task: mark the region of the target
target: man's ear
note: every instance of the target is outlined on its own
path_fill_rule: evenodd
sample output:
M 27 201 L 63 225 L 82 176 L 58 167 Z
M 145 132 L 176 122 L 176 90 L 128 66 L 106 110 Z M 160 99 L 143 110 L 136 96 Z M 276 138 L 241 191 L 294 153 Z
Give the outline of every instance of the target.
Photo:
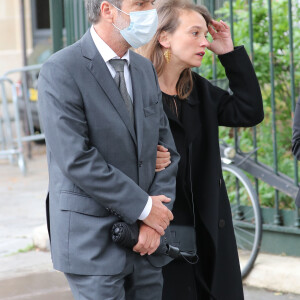
M 101 15 L 101 19 L 104 19 L 110 22 L 113 22 L 114 15 L 115 13 L 113 9 L 111 4 L 107 1 L 103 1 L 101 4 L 100 15 Z
M 161 46 L 163 46 L 165 48 L 170 48 L 169 33 L 168 33 L 165 31 L 161 32 L 161 33 L 158 39 L 158 40 Z

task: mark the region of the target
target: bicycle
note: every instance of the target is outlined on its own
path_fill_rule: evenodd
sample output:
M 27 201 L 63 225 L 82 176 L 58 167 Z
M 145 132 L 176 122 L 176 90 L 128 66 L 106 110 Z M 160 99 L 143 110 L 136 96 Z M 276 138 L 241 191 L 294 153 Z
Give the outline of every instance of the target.
M 235 149 L 225 144 L 224 156 L 221 155 L 223 174 L 227 189 L 232 213 L 232 217 L 234 230 L 237 244 L 240 263 L 242 278 L 244 278 L 248 275 L 252 268 L 259 252 L 262 238 L 262 222 L 259 202 L 257 194 L 250 180 L 247 176 L 238 166 L 234 164 Z M 245 161 L 252 153 L 245 156 Z

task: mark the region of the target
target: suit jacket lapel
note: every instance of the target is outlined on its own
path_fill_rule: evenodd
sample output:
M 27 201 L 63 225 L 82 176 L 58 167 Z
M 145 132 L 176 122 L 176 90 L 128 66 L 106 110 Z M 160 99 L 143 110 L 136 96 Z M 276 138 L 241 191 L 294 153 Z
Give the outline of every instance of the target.
M 138 148 L 138 155 L 140 156 L 142 148 L 143 140 L 143 128 L 144 116 L 143 107 L 144 109 L 143 100 L 142 90 L 141 79 L 141 75 L 139 71 L 139 69 L 135 64 L 135 63 L 131 58 L 130 60 L 130 70 L 132 82 L 133 94 L 134 111 L 137 140 Z
M 89 60 L 87 66 L 87 67 L 106 94 L 108 98 L 112 104 L 119 114 L 129 131 L 136 145 L 137 144 L 136 137 L 133 124 L 130 119 L 126 106 L 122 97 L 108 69 L 106 64 L 102 58 L 95 45 L 93 41 L 89 29 L 88 31 L 81 40 L 81 44 L 83 56 Z

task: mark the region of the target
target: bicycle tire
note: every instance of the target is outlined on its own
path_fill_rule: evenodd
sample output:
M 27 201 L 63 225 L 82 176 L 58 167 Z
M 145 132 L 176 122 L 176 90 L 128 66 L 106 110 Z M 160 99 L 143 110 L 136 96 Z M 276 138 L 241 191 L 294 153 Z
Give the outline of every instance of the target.
M 249 205 L 244 207 L 245 213 L 241 214 L 241 209 L 243 206 L 239 204 L 236 211 L 231 202 L 231 206 L 233 221 L 233 225 L 238 248 L 239 252 L 239 256 L 240 262 L 242 279 L 246 277 L 252 269 L 260 249 L 262 236 L 262 225 L 261 212 L 257 194 L 251 182 L 244 172 L 236 166 L 229 164 L 222 163 L 222 170 L 231 173 L 240 182 L 247 192 L 249 199 L 250 199 L 252 208 L 251 209 Z M 241 255 L 242 251 L 245 257 L 245 253 L 249 253 L 249 257 L 246 262 L 247 263 L 243 262 L 243 267 L 241 261 Z M 251 230 L 254 230 L 253 239 L 253 243 L 250 248 L 249 250 L 251 241 L 245 241 L 247 238 L 252 236 Z M 237 220 L 236 215 L 241 215 Z M 241 238 L 240 234 L 245 235 Z M 253 215 L 249 214 L 253 211 Z M 245 246 L 245 242 L 248 246 L 249 247 Z

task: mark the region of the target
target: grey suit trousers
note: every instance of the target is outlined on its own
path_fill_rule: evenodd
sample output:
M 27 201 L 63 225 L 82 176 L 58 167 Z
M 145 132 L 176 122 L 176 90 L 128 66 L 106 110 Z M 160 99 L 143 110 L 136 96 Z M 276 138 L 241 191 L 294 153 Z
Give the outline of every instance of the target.
M 77 300 L 156 300 L 160 300 L 162 296 L 163 278 L 161 268 L 155 267 L 151 265 L 146 257 L 143 257 L 131 251 L 127 251 L 125 269 L 118 275 L 99 276 L 78 275 L 66 273 L 65 274 L 71 288 L 73 296 Z

